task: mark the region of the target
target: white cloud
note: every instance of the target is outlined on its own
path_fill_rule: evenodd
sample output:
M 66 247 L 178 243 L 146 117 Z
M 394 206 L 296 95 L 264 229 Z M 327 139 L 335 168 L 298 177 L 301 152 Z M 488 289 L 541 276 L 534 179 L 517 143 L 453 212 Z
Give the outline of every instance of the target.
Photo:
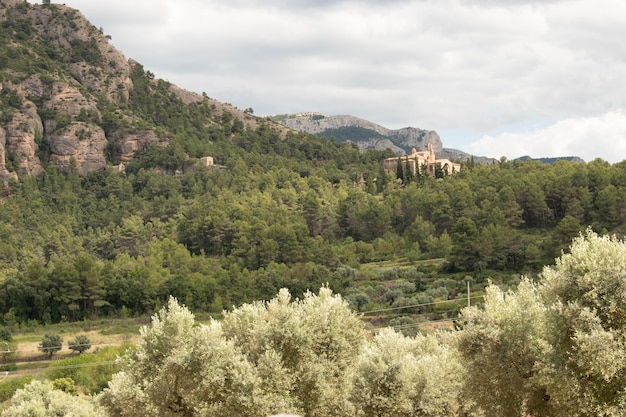
M 505 133 L 495 136 L 485 136 L 476 142 L 470 144 L 464 148 L 469 153 L 497 158 L 503 156 L 512 159 L 523 156 L 540 157 L 576 156 L 588 161 L 600 158 L 612 163 L 619 162 L 626 159 L 626 113 L 622 110 L 615 110 L 597 117 L 591 117 L 573 118 L 562 120 L 548 127 L 520 133 Z

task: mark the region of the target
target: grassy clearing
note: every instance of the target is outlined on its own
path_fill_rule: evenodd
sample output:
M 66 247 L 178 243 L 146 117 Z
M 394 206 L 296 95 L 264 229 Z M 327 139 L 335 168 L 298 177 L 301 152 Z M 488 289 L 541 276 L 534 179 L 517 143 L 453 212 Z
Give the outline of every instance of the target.
M 433 259 L 414 261 L 409 260 L 405 258 L 401 259 L 389 260 L 366 263 L 367 264 L 361 264 L 359 269 L 362 271 L 368 271 L 390 269 L 397 268 L 420 267 L 437 267 L 441 265 L 446 259 Z
M 13 333 L 13 340 L 10 344 L 12 353 L 5 353 L 0 359 L 0 365 L 7 369 L 0 372 L 0 403 L 7 400 L 14 391 L 33 379 L 53 379 L 61 377 L 71 377 L 82 393 L 96 393 L 105 387 L 112 374 L 119 370 L 119 365 L 115 364 L 115 360 L 127 347 L 136 343 L 140 339 L 139 330 L 140 326 L 149 323 L 149 317 L 135 319 L 100 320 L 89 322 L 63 323 L 46 326 L 30 326 Z M 63 339 L 62 349 L 51 356 L 39 351 L 38 347 L 46 332 L 58 333 Z M 80 355 L 68 348 L 68 342 L 82 333 L 90 339 L 91 349 Z M 7 349 L 8 345 L 0 349 Z
M 6 357 L 4 362 L 14 362 L 18 364 L 18 369 L 24 369 L 45 367 L 46 360 L 50 358 L 39 350 L 38 347 L 45 333 L 58 333 L 63 339 L 62 349 L 52 356 L 52 360 L 71 357 L 78 355 L 68 348 L 68 342 L 77 336 L 83 334 L 88 337 L 92 346 L 85 354 L 92 353 L 107 347 L 118 347 L 126 343 L 136 343 L 139 339 L 139 328 L 143 325 L 149 323 L 150 318 L 119 319 L 88 321 L 69 323 L 63 323 L 41 326 L 31 326 L 25 329 L 19 329 L 13 333 L 13 340 L 11 344 L 11 355 Z

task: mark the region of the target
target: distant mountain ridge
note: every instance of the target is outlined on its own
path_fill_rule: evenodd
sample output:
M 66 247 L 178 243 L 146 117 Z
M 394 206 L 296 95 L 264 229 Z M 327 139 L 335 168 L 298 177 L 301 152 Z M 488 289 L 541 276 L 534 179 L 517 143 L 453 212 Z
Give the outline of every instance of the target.
M 526 160 L 536 161 L 549 164 L 553 164 L 558 161 L 565 161 L 581 163 L 586 162 L 581 158 L 576 156 L 554 157 L 533 158 L 529 156 L 525 156 L 514 159 L 520 161 L 528 161 Z
M 382 126 L 364 119 L 349 115 L 327 115 L 311 112 L 274 116 L 270 118 L 292 129 L 327 137 L 333 136 L 339 141 L 351 141 L 356 143 L 360 150 L 373 149 L 383 150 L 388 148 L 399 154 L 407 154 L 414 147 L 419 150 L 427 149 L 428 144 L 432 144 L 435 152 L 441 152 L 443 148 L 442 142 L 437 132 L 410 127 L 394 130 L 388 129 Z
M 338 141 L 350 141 L 356 143 L 360 150 L 374 149 L 381 150 L 390 149 L 398 155 L 410 154 L 412 147 L 419 151 L 428 149 L 428 145 L 432 144 L 435 153 L 441 157 L 457 161 L 466 161 L 472 158 L 471 155 L 456 149 L 444 148 L 441 138 L 435 131 L 409 127 L 393 130 L 364 119 L 348 115 L 329 115 L 313 112 L 304 112 L 302 113 L 277 115 L 269 117 L 275 121 L 295 130 L 327 137 L 334 137 Z M 474 156 L 474 161 L 478 163 L 492 163 L 497 159 L 480 156 Z
M 350 115 L 328 115 L 316 112 L 302 112 L 298 113 L 270 116 L 270 119 L 294 130 L 300 131 L 325 137 L 333 137 L 340 142 L 346 141 L 353 142 L 363 151 L 370 149 L 384 150 L 389 149 L 399 155 L 410 154 L 412 147 L 419 151 L 428 149 L 428 145 L 432 144 L 434 150 L 438 157 L 464 162 L 472 159 L 476 163 L 495 163 L 499 159 L 489 157 L 472 155 L 457 149 L 443 147 L 442 140 L 436 131 L 407 127 L 399 129 L 389 129 L 370 121 Z M 576 156 L 531 158 L 529 155 L 514 159 L 520 161 L 530 160 L 550 164 L 560 160 L 584 163 L 584 160 Z

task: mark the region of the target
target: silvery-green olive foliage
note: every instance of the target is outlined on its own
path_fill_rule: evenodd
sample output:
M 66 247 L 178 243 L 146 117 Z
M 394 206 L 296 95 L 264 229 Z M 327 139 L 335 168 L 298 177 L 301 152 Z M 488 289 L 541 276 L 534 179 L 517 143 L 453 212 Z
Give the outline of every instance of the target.
M 141 328 L 141 339 L 136 348 L 122 359 L 123 370 L 115 375 L 99 399 L 111 415 L 129 417 L 150 415 L 169 416 L 265 416 L 282 413 L 303 415 L 307 417 L 340 416 L 425 416 L 440 417 L 457 415 L 462 370 L 453 349 L 434 336 L 405 337 L 392 331 L 383 331 L 370 341 L 361 321 L 350 309 L 347 302 L 324 286 L 317 295 L 307 291 L 302 299 L 293 299 L 287 290 L 281 290 L 273 300 L 243 305 L 231 312 L 225 312 L 223 322 L 212 322 L 207 326 L 197 325 L 192 314 L 174 299 L 153 318 L 152 325 Z
M 560 371 L 551 382 L 554 394 L 562 396 L 561 401 L 569 405 L 569 416 L 623 416 L 626 409 L 626 242 L 610 236 L 600 236 L 588 230 L 586 235 L 576 238 L 570 248 L 570 252 L 560 257 L 554 267 L 546 267 L 543 272 L 543 280 L 539 291 L 545 304 L 549 306 L 550 341 L 555 347 L 553 361 Z
M 457 416 L 461 405 L 459 395 L 462 378 L 462 368 L 455 351 L 448 345 L 441 342 L 436 335 L 423 336 L 418 334 L 415 338 L 407 337 L 390 329 L 386 329 L 377 334 L 372 342 L 367 345 L 356 364 L 355 377 L 352 399 L 358 411 L 358 416 L 377 417 L 389 416 L 400 417 L 426 416 L 433 417 Z
M 47 382 L 34 381 L 22 388 L 16 391 L 11 401 L 11 406 L 2 413 L 2 417 L 54 417 L 61 416 L 84 417 L 105 417 L 107 414 L 89 399 L 83 399 L 53 388 L 51 383 Z
M 505 416 L 516 417 L 526 415 L 550 415 L 551 410 L 545 408 L 552 404 L 543 400 L 547 393 L 541 373 L 548 366 L 547 359 L 552 356 L 552 348 L 548 342 L 546 332 L 547 309 L 542 302 L 535 286 L 529 280 L 523 280 L 515 291 L 502 292 L 498 287 L 491 285 L 486 290 L 483 308 L 472 307 L 469 311 L 464 311 L 464 328 L 455 334 L 455 340 L 467 376 L 463 393 L 463 397 L 479 406 L 487 417 Z
M 353 368 L 366 340 L 362 322 L 349 308 L 348 304 L 341 297 L 333 295 L 330 289 L 322 287 L 317 295 L 307 291 L 303 299 L 293 300 L 286 289 L 281 290 L 277 297 L 268 302 L 259 302 L 243 306 L 225 315 L 223 322 L 224 331 L 227 338 L 242 349 L 249 361 L 256 364 L 270 357 L 273 367 L 265 367 L 276 375 L 265 378 L 270 383 L 275 384 L 274 389 L 287 390 L 289 400 L 279 412 L 297 412 L 309 417 L 322 416 L 354 416 L 354 408 L 349 400 Z
M 483 309 L 473 308 L 464 312 L 464 329 L 456 334 L 455 341 L 467 372 L 464 396 L 473 401 L 488 416 L 553 416 L 560 417 L 623 416 L 626 408 L 626 243 L 613 237 L 599 236 L 591 231 L 573 240 L 569 253 L 563 254 L 554 267 L 545 267 L 538 285 L 525 279 L 515 291 L 504 293 L 494 286 L 488 287 Z
M 100 399 L 112 415 L 130 417 L 150 415 L 169 416 L 265 416 L 277 413 L 301 413 L 307 416 L 354 415 L 354 408 L 349 400 L 353 367 L 366 341 L 362 323 L 350 310 L 346 302 L 326 288 L 322 288 L 318 295 L 307 293 L 302 300 L 292 300 L 288 291 L 282 290 L 272 301 L 247 304 L 226 314 L 222 323 L 213 321 L 209 326 L 196 325 L 192 314 L 174 299 L 152 319 L 152 325 L 141 328 L 141 339 L 136 348 L 122 359 L 123 370 L 115 375 Z
M 125 417 L 153 415 L 164 416 L 266 416 L 272 413 L 274 400 L 282 398 L 282 391 L 277 398 L 269 387 L 264 385 L 260 372 L 245 357 L 238 346 L 225 338 L 221 325 L 216 321 L 207 326 L 196 325 L 192 313 L 172 298 L 166 307 L 153 317 L 152 325 L 141 328 L 141 339 L 137 347 L 122 358 L 123 370 L 114 376 L 108 386 L 99 399 L 112 415 Z M 269 357 L 262 362 L 262 366 L 273 366 Z

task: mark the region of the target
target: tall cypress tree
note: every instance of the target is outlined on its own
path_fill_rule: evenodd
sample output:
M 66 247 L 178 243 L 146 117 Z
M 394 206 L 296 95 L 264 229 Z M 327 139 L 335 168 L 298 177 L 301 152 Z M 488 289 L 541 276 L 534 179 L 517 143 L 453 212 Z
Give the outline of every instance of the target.
M 400 158 L 398 158 L 397 162 L 396 173 L 396 177 L 397 179 L 401 179 L 404 183 L 404 172 L 402 164 L 402 159 Z
M 405 166 L 404 164 L 405 169 L 405 173 L 404 177 L 405 181 L 407 184 L 411 182 L 415 179 L 415 173 L 414 173 L 409 160 L 408 156 L 406 156 L 405 159 Z

